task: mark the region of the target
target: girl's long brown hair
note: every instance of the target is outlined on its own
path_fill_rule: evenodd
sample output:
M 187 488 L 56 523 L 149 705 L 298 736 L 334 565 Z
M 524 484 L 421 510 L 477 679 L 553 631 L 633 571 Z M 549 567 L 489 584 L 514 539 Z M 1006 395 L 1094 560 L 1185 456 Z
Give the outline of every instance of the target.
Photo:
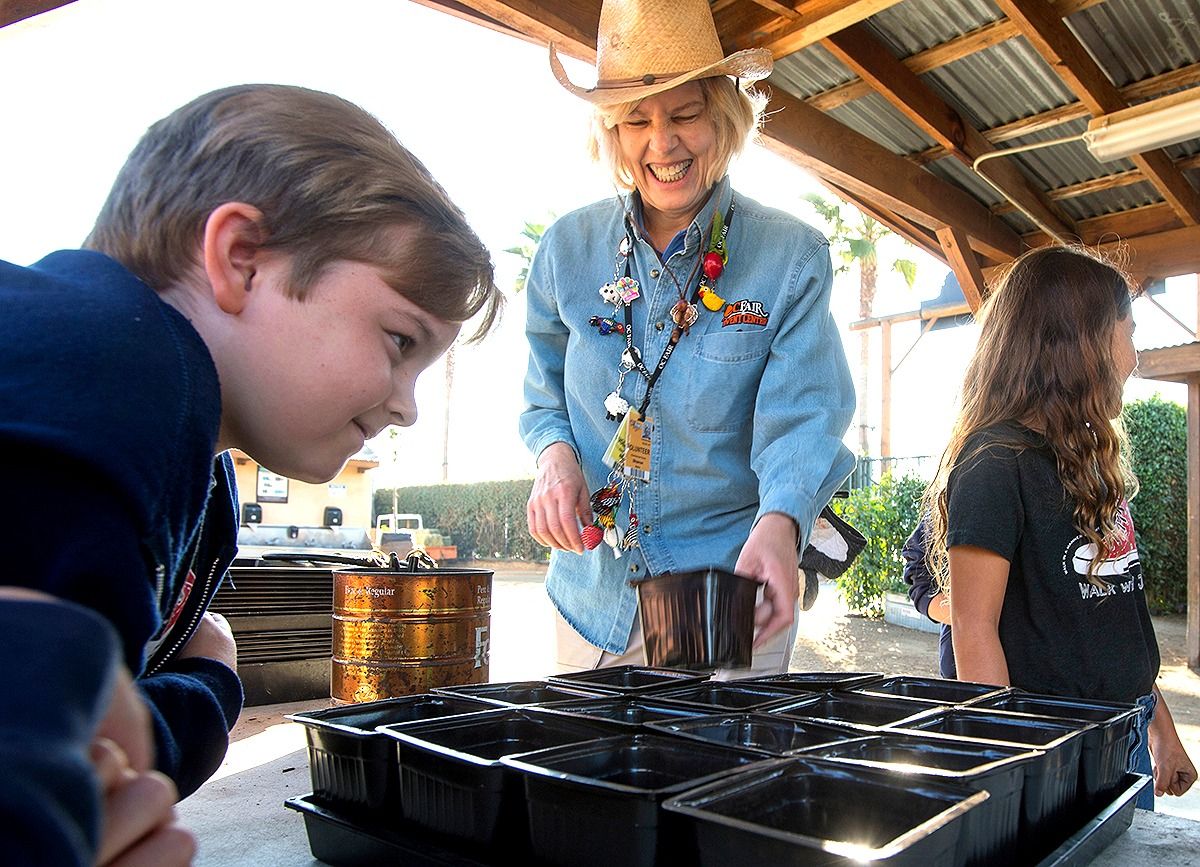
M 1059 478 L 1074 506 L 1074 526 L 1103 553 L 1120 536 L 1114 524 L 1120 502 L 1136 493 L 1136 483 L 1127 458 L 1127 440 L 1119 417 L 1124 382 L 1111 354 L 1115 324 L 1131 315 L 1132 286 L 1126 276 L 1114 266 L 1078 247 L 1049 247 L 1030 251 L 1017 258 L 980 310 L 980 338 L 963 380 L 960 412 L 933 482 L 926 491 L 924 507 L 930 521 L 926 560 L 942 591 L 949 591 L 946 484 L 952 470 L 976 454 L 964 454 L 964 445 L 975 432 L 1008 420 L 1037 428 L 1054 454 Z M 990 447 L 1020 450 L 1027 444 L 1017 439 Z M 1089 582 L 1101 585 L 1093 570 L 1101 555 L 1089 568 Z

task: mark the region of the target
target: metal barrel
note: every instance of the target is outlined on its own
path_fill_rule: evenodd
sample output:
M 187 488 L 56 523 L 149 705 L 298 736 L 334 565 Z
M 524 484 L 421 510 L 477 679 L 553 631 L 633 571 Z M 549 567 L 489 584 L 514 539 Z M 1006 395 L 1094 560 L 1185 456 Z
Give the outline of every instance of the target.
M 408 572 L 353 568 L 334 570 L 331 694 L 339 702 L 361 702 L 425 692 L 436 686 L 488 682 L 489 665 L 491 592 L 493 572 L 486 570 L 456 569 L 433 569 Z

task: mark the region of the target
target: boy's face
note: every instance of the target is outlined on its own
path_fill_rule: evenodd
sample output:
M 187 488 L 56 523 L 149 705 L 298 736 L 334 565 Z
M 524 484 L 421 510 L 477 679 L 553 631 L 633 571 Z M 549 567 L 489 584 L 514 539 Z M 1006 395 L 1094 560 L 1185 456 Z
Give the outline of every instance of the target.
M 238 446 L 272 471 L 301 481 L 322 482 L 332 478 L 365 441 L 391 424 L 411 426 L 417 417 L 414 389 L 417 376 L 447 350 L 460 331 L 460 324 L 444 321 L 416 306 L 384 281 L 377 266 L 343 260 L 328 264 L 300 302 L 283 294 L 290 277 L 291 256 L 280 254 L 269 257 L 257 271 L 246 308 L 241 313 L 233 364 L 222 368 L 222 446 Z

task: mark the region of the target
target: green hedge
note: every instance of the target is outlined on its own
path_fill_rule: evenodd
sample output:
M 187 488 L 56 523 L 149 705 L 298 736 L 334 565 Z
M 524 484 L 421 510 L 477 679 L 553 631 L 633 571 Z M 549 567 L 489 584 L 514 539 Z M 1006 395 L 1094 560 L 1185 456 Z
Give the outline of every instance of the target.
M 902 547 L 905 541 L 917 524 L 921 498 L 927 483 L 919 477 L 908 475 L 898 477 L 887 471 L 877 484 L 852 490 L 847 498 L 833 500 L 833 510 L 865 536 L 866 546 L 849 570 L 835 580 L 839 592 L 852 611 L 871 617 L 882 617 L 884 594 L 889 591 L 904 592 Z
M 1187 592 L 1187 501 L 1186 410 L 1181 406 L 1156 395 L 1148 399 L 1131 402 L 1124 407 L 1122 415 L 1130 438 L 1134 470 L 1140 482 L 1140 493 L 1130 502 L 1149 607 L 1154 614 L 1178 613 L 1186 610 Z
M 397 490 L 398 512 L 421 514 L 426 527 L 438 529 L 451 537 L 458 548 L 460 558 L 545 560 L 549 550 L 533 541 L 528 532 L 526 506 L 533 483 L 531 478 L 510 481 L 404 487 Z M 374 496 L 374 516 L 392 512 L 392 489 L 378 489 Z

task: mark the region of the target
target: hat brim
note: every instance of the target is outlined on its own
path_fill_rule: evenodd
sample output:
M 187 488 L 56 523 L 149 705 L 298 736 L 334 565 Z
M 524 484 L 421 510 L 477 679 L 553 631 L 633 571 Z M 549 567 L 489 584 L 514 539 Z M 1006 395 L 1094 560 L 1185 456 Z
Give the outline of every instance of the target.
M 749 81 L 756 81 L 767 77 L 772 72 L 773 60 L 770 50 L 763 48 L 744 49 L 728 56 L 717 62 L 649 84 L 643 84 L 621 87 L 604 87 L 584 88 L 572 83 L 558 57 L 555 47 L 551 42 L 550 49 L 550 61 L 551 69 L 557 81 L 572 94 L 597 106 L 606 106 L 638 101 L 698 79 L 726 75 Z

